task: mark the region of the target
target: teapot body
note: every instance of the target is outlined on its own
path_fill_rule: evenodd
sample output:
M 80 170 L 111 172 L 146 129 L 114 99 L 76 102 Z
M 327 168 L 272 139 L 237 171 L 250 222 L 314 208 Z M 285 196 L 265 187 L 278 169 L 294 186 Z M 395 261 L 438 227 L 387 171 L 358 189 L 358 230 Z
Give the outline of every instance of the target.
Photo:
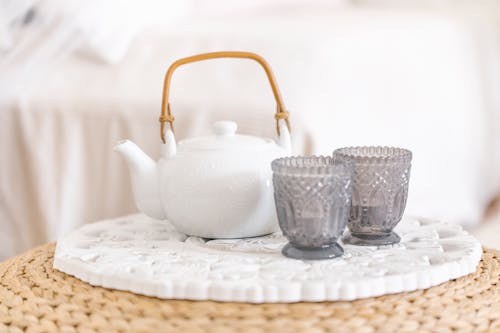
M 129 166 L 136 205 L 142 212 L 156 219 L 168 219 L 179 231 L 188 235 L 209 238 L 238 238 L 259 236 L 278 230 L 278 226 L 274 201 L 271 161 L 289 154 L 291 149 L 289 114 L 286 110 L 270 67 L 262 57 L 254 53 L 237 51 L 226 51 L 201 54 L 176 60 L 170 67 L 165 75 L 160 123 L 160 135 L 163 143 L 161 148 L 162 156 L 157 163 L 144 153 L 134 144 L 127 140 L 121 140 L 114 149 L 125 158 Z M 213 126 L 214 135 L 183 140 L 177 143 L 173 131 L 174 116 L 171 111 L 169 100 L 169 90 L 172 73 L 181 65 L 215 58 L 238 58 L 254 60 L 261 65 L 267 77 L 276 102 L 276 111 L 274 115 L 278 137 L 276 142 L 272 140 L 253 136 L 236 134 L 237 124 L 231 121 L 218 121 Z
M 279 230 L 273 198 L 272 175 L 270 164 L 273 159 L 286 155 L 285 150 L 277 146 L 271 149 L 256 154 L 238 155 L 236 159 L 234 155 L 223 151 L 201 151 L 195 153 L 178 151 L 175 157 L 162 159 L 158 163 L 160 186 L 161 203 L 167 219 L 180 231 L 188 235 L 209 238 L 238 238 L 259 236 Z

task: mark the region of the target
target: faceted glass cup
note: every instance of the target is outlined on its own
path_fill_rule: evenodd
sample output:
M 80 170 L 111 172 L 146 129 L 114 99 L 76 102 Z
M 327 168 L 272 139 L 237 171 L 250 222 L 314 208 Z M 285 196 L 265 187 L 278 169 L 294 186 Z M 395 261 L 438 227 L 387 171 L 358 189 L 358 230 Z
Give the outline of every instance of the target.
M 412 153 L 406 149 L 391 147 L 348 147 L 335 150 L 333 154 L 334 160 L 351 162 L 353 167 L 352 188 L 352 198 L 348 224 L 349 231 L 343 238 L 344 243 L 356 245 L 386 245 L 398 243 L 401 239 L 393 230 L 402 218 L 406 204 L 408 192 Z
M 334 258 L 343 255 L 343 248 L 336 242 L 344 230 L 346 225 L 350 206 L 352 167 L 349 162 L 334 162 L 333 157 L 314 156 L 312 157 L 288 157 L 277 159 L 272 162 L 274 193 L 278 219 L 281 230 L 290 242 L 283 248 L 282 253 L 288 257 L 305 260 Z

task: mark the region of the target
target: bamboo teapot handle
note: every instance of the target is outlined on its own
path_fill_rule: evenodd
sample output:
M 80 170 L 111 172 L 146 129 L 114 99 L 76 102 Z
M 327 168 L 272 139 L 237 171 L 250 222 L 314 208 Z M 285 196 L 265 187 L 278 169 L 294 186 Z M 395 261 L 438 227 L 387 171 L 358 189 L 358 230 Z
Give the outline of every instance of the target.
M 276 123 L 276 128 L 278 135 L 280 135 L 279 124 L 279 120 L 284 119 L 290 132 L 289 114 L 286 109 L 282 100 L 279 89 L 270 66 L 261 56 L 254 53 L 237 51 L 223 51 L 221 52 L 204 53 L 180 59 L 171 64 L 167 71 L 164 79 L 164 83 L 161 114 L 159 119 L 160 123 L 160 134 L 162 142 L 166 144 L 165 135 L 165 123 L 168 122 L 171 130 L 173 131 L 173 123 L 175 119 L 171 112 L 169 100 L 169 92 L 171 79 L 174 71 L 179 67 L 186 64 L 210 59 L 223 58 L 235 58 L 250 59 L 259 63 L 263 68 L 266 74 L 276 101 L 277 107 L 275 115 Z

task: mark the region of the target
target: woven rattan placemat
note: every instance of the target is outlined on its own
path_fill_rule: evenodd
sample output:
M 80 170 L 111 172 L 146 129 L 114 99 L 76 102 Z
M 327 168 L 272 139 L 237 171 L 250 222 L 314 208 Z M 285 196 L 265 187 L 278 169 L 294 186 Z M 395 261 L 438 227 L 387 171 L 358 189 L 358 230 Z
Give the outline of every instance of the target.
M 195 301 L 163 300 L 92 286 L 65 274 L 52 269 L 54 244 L 47 244 L 0 264 L 0 332 L 207 332 L 500 332 L 500 253 L 486 249 L 477 271 L 470 275 L 428 289 L 349 302 L 274 304 L 221 303 L 209 301 Z

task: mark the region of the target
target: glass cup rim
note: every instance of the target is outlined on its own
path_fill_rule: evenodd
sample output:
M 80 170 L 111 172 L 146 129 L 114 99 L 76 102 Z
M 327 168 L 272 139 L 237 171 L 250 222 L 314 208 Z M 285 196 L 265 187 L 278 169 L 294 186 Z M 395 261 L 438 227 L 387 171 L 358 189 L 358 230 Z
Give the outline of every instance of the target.
M 314 155 L 312 156 L 288 156 L 275 159 L 271 163 L 271 167 L 274 174 L 285 175 L 310 176 L 319 175 L 336 175 L 350 177 L 352 173 L 352 162 L 345 160 L 340 161 L 335 159 L 331 156 Z
M 349 147 L 345 147 L 339 148 L 333 151 L 333 156 L 357 162 L 359 161 L 374 162 L 411 162 L 412 158 L 412 153 L 409 149 L 391 146 L 351 146 Z

